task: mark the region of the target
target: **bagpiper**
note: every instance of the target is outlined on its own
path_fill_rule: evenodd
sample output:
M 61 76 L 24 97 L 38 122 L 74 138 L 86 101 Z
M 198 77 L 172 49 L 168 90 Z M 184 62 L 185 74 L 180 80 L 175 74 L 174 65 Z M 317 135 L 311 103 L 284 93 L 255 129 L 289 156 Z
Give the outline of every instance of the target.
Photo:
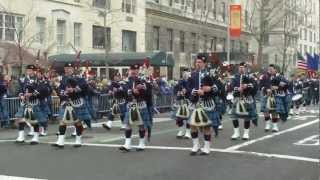
M 192 156 L 197 155 L 198 152 L 201 151 L 200 155 L 206 155 L 210 154 L 211 136 L 211 127 L 217 127 L 220 125 L 220 121 L 219 113 L 216 107 L 215 99 L 219 94 L 218 88 L 209 72 L 206 68 L 207 64 L 207 59 L 206 55 L 202 54 L 198 54 L 195 60 L 195 71 L 191 75 L 190 79 L 188 81 L 188 90 L 190 94 L 191 108 L 192 112 L 190 118 L 191 134 L 193 145 L 190 155 Z M 204 134 L 204 144 L 203 148 L 200 148 L 200 144 L 198 134 L 200 129 Z
M 268 68 L 268 72 L 261 77 L 260 80 L 261 89 L 263 93 L 261 104 L 261 112 L 264 112 L 265 122 L 265 131 L 268 132 L 272 127 L 272 132 L 278 132 L 279 130 L 278 123 L 279 119 L 286 121 L 288 117 L 288 110 L 289 112 L 287 95 L 288 91 L 288 80 L 282 75 L 278 73 L 274 65 L 270 64 Z M 270 114 L 271 118 L 272 124 L 270 121 Z
M 21 106 L 16 114 L 16 118 L 18 118 L 18 137 L 16 140 L 17 143 L 23 143 L 25 140 L 24 130 L 26 123 L 30 123 L 34 130 L 33 137 L 30 143 L 32 145 L 39 144 L 39 128 L 40 122 L 46 122 L 48 119 L 47 112 L 41 106 L 41 102 L 45 101 L 45 99 L 49 96 L 51 92 L 49 87 L 41 83 L 37 78 L 35 72 L 38 69 L 33 65 L 28 65 L 26 71 L 27 75 L 23 82 L 19 96 L 21 100 Z
M 111 107 L 108 116 L 108 121 L 102 125 L 105 129 L 109 130 L 112 128 L 113 122 L 115 118 L 120 118 L 122 124 L 121 129 L 124 130 L 125 128 L 124 120 L 127 107 L 126 98 L 127 100 L 127 90 L 125 81 L 122 80 L 121 77 L 120 73 L 116 73 L 114 76 L 114 80 L 109 84 L 108 85 L 108 89 L 107 87 L 108 94 L 111 100 Z
M 88 85 L 85 79 L 76 75 L 74 67 L 72 63 L 66 63 L 64 67 L 65 73 L 60 83 L 59 90 L 60 105 L 59 114 L 59 120 L 60 118 L 59 127 L 58 140 L 52 146 L 56 147 L 63 148 L 65 143 L 65 134 L 67 125 L 74 125 L 76 132 L 75 142 L 74 147 L 82 147 L 82 138 L 83 128 L 82 121 L 87 121 L 87 122 L 91 121 L 91 117 L 89 112 L 85 103 L 85 99 L 88 89 Z
M 233 123 L 234 131 L 231 137 L 232 140 L 236 140 L 240 138 L 239 118 L 244 120 L 244 129 L 242 139 L 247 141 L 250 137 L 249 133 L 250 129 L 251 120 L 257 126 L 257 118 L 256 105 L 255 96 L 257 92 L 257 84 L 255 80 L 247 73 L 247 65 L 243 62 L 239 64 L 238 73 L 232 78 L 230 88 L 233 89 L 233 97 L 232 110 L 230 115 L 230 119 L 231 119 Z
M 152 119 L 148 109 L 148 101 L 150 101 L 151 93 L 151 85 L 146 81 L 142 78 L 138 76 L 139 72 L 139 64 L 134 64 L 136 65 L 131 65 L 129 71 L 129 75 L 127 83 L 127 108 L 124 121 L 126 125 L 125 134 L 125 144 L 118 149 L 123 152 L 128 152 L 131 150 L 132 138 L 132 128 L 138 125 L 139 137 L 139 144 L 135 151 L 144 151 L 145 147 L 145 137 L 146 131 L 148 134 L 148 139 L 150 140 L 152 124 Z
M 179 80 L 177 84 L 174 88 L 174 94 L 176 94 L 176 97 L 172 113 L 172 118 L 176 120 L 176 124 L 178 127 L 178 131 L 177 136 L 176 134 L 177 139 L 183 139 L 181 138 L 191 139 L 191 136 L 190 125 L 188 121 L 190 115 L 189 106 L 190 102 L 189 101 L 189 95 L 187 90 L 188 88 L 188 82 L 189 76 L 190 76 L 188 71 L 184 71 L 182 79 Z

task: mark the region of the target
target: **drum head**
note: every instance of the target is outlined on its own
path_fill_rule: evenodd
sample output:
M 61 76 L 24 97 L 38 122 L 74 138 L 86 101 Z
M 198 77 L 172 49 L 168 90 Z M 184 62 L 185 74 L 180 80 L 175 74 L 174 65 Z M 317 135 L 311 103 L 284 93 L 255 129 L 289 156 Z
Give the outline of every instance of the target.
M 226 98 L 228 100 L 232 100 L 234 98 L 232 94 L 230 93 L 229 93 Z
M 301 99 L 302 98 L 302 94 L 297 94 L 292 97 L 292 101 L 297 101 Z

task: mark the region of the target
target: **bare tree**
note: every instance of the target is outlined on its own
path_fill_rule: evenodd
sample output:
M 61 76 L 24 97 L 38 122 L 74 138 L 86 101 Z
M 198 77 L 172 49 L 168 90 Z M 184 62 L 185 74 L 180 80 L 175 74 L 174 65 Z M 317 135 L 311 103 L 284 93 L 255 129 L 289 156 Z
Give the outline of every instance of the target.
M 265 46 L 268 45 L 268 39 L 269 35 L 273 33 L 286 19 L 291 12 L 290 10 L 287 10 L 283 0 L 248 0 L 247 7 L 251 7 L 248 13 L 248 20 L 246 26 L 247 28 L 258 45 L 258 50 L 257 59 L 259 66 L 263 65 L 265 60 L 263 58 L 263 51 Z

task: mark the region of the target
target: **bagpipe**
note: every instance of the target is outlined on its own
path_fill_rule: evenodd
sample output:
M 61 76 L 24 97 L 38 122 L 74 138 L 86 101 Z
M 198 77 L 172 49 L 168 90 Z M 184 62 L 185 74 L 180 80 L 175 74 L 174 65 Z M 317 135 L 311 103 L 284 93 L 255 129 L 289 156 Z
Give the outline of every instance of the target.
M 74 79 L 70 79 L 68 80 L 69 86 L 68 84 L 67 88 L 73 88 L 73 92 L 69 92 L 68 89 L 65 91 L 61 91 L 61 95 L 66 99 L 61 105 L 65 107 L 62 119 L 62 122 L 66 124 L 71 124 L 77 121 L 78 121 L 77 117 L 75 113 L 74 108 L 78 108 L 84 105 L 84 99 L 75 93 L 80 90 L 76 83 Z
M 208 80 L 213 77 L 208 74 L 207 75 L 200 72 L 199 77 L 198 82 L 199 80 L 199 85 L 198 90 L 196 89 L 194 88 L 191 93 L 191 100 L 192 106 L 193 111 L 191 115 L 191 120 L 190 124 L 194 126 L 201 127 L 207 126 L 211 124 L 211 122 L 206 112 L 207 111 L 209 111 L 214 110 L 215 106 L 214 100 L 211 98 L 207 98 L 205 99 L 199 96 L 198 91 L 203 86 L 201 82 L 207 80 Z
M 112 98 L 111 102 L 112 106 L 111 108 L 111 112 L 113 116 L 118 117 L 121 115 L 120 104 L 124 104 L 125 102 L 125 97 L 120 98 L 117 96 L 124 96 L 124 94 L 120 95 L 122 94 L 119 92 L 117 92 L 123 90 L 121 86 L 124 82 L 112 82 L 111 86 L 114 88 L 117 88 L 116 92 L 113 91 L 112 94 Z
M 136 83 L 134 81 L 132 89 L 129 89 L 128 92 L 128 100 L 129 120 L 129 124 L 141 125 L 143 124 L 141 114 L 139 109 L 144 108 L 146 108 L 146 104 L 145 101 L 139 102 L 138 102 L 133 93 L 133 91 L 136 87 L 135 86 Z
M 249 104 L 254 103 L 254 99 L 250 94 L 249 88 L 253 88 L 253 84 L 250 81 L 250 79 L 248 75 L 240 75 L 240 86 L 239 88 L 235 87 L 234 90 L 233 96 L 235 97 L 236 107 L 236 114 L 243 116 L 248 116 L 249 114 L 247 106 Z
M 34 111 L 33 112 L 33 107 L 39 105 L 39 99 L 36 97 L 40 94 L 37 90 L 35 86 L 37 86 L 37 80 L 30 79 L 30 80 L 26 85 L 25 92 L 22 96 L 21 104 L 24 108 L 23 117 L 24 121 L 26 121 L 32 124 L 38 123 L 37 122 L 36 117 Z
M 178 96 L 177 98 L 177 102 L 176 104 L 177 108 L 176 117 L 185 119 L 189 117 L 190 115 L 189 106 L 190 102 L 188 100 L 185 96 L 185 93 L 182 91 L 178 91 L 177 96 Z

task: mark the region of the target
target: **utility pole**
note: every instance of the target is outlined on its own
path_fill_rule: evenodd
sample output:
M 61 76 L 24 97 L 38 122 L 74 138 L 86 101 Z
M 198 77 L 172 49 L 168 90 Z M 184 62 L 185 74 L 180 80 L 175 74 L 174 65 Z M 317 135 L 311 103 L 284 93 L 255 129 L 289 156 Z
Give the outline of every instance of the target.
M 230 0 L 227 0 L 227 9 L 226 7 L 228 16 L 227 20 L 228 18 L 227 23 L 227 61 L 229 65 L 230 63 Z
M 108 6 L 107 8 L 108 4 L 107 6 L 108 3 L 106 2 L 103 14 L 104 22 L 104 32 L 105 34 L 104 39 L 105 43 L 104 41 L 105 51 L 105 61 L 106 75 L 106 79 L 110 80 L 108 79 L 110 78 L 109 75 L 109 65 L 107 60 L 109 51 L 108 46 L 108 37 L 107 22 L 106 23 L 107 19 L 107 12 Z

